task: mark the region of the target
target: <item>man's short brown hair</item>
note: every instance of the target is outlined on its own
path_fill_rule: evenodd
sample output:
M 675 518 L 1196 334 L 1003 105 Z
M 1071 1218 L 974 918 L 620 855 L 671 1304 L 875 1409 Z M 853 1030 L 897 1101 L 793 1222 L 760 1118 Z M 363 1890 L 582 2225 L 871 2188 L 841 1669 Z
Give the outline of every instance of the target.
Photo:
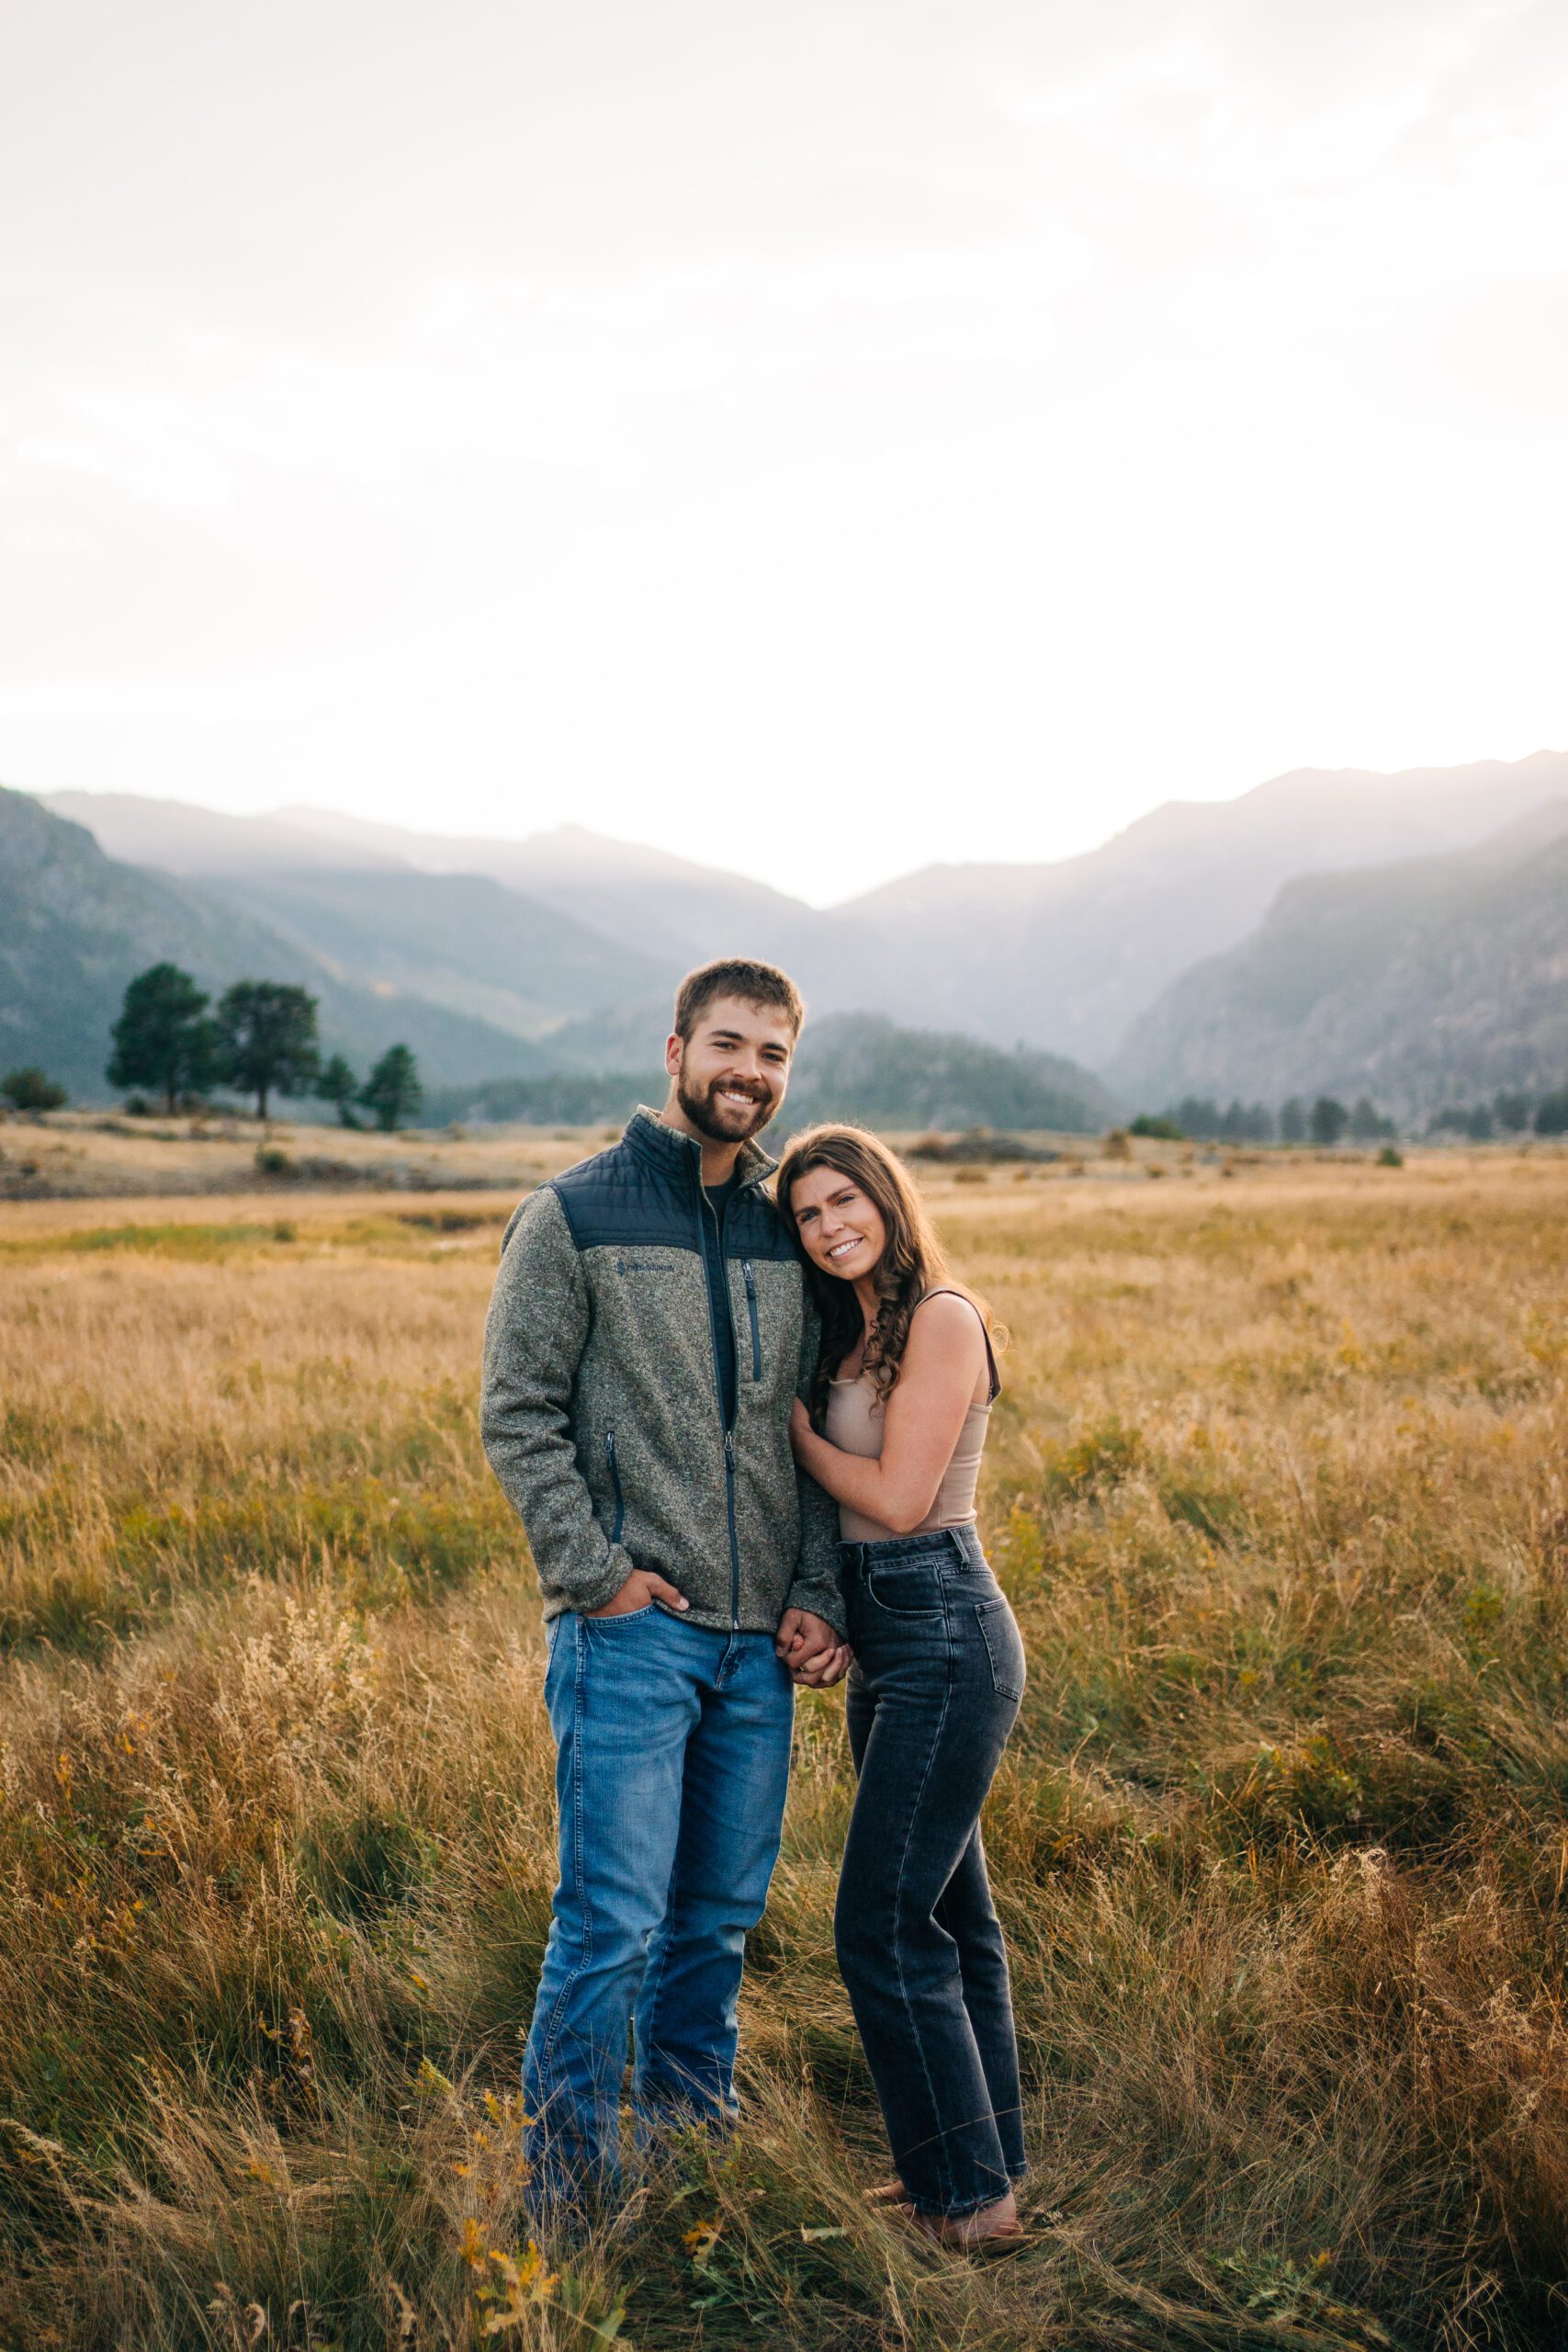
M 805 1015 L 805 1004 L 794 982 L 777 967 L 754 959 L 728 957 L 716 960 L 694 969 L 682 980 L 675 1001 L 674 1030 L 683 1042 L 688 1041 L 701 1015 L 714 1001 L 733 996 L 750 1005 L 780 1010 L 789 1023 L 793 1039 L 798 1037 Z

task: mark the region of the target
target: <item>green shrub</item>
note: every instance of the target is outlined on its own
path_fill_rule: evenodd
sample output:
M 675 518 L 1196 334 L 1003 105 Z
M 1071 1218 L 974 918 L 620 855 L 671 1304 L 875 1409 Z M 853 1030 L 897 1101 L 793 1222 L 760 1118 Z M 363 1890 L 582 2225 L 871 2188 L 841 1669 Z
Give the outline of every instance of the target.
M 48 1112 L 63 1106 L 68 1098 L 64 1089 L 50 1080 L 44 1071 L 36 1065 L 12 1070 L 0 1082 L 0 1095 L 17 1112 Z

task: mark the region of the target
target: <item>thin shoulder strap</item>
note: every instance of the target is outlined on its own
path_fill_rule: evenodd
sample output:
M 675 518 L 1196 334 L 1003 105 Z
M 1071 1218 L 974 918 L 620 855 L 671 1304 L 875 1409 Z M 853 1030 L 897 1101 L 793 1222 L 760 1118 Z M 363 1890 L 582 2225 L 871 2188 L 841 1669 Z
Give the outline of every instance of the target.
M 923 1306 L 929 1299 L 938 1295 L 948 1295 L 959 1296 L 975 1311 L 980 1323 L 985 1345 L 989 1375 L 987 1404 L 994 1403 L 1001 1389 L 1001 1384 L 988 1329 L 984 1317 L 974 1300 L 953 1286 L 940 1286 L 924 1293 L 917 1305 Z

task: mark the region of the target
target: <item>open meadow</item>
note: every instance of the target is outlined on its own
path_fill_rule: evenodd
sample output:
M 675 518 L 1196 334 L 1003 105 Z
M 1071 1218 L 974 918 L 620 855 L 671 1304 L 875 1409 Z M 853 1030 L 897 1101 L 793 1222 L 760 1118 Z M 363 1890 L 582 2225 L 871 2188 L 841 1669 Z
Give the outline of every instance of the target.
M 476 1427 L 479 1332 L 510 1196 L 480 1192 L 14 1203 L 0 1212 L 0 2336 L 16 2352 L 226 2346 L 797 2346 L 807 2352 L 1217 2347 L 1543 2352 L 1568 2333 L 1568 1162 L 1543 1149 L 1372 1164 L 1261 1160 L 1185 1182 L 941 1170 L 921 1178 L 961 1272 L 987 1292 L 1011 1334 L 983 1495 L 983 1529 L 1029 1645 L 1030 1693 L 986 1819 L 991 1870 L 1012 1948 L 1032 2168 L 1026 2250 L 988 2263 L 916 2245 L 859 2201 L 886 2156 L 830 1947 L 831 1893 L 850 1796 L 840 1693 L 802 1697 L 787 1842 L 747 1979 L 744 2124 L 731 2143 L 682 2143 L 642 2181 L 615 2233 L 533 2256 L 521 2210 L 516 2073 L 553 1884 L 553 1805 L 538 1616 L 524 1541 L 482 1459 Z

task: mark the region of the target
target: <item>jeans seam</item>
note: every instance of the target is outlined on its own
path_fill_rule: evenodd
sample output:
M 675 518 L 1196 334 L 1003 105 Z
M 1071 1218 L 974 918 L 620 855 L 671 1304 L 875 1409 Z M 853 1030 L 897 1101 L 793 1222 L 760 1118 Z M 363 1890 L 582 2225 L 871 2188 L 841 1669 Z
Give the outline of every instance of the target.
M 678 1832 L 662 1926 L 664 1937 L 648 2000 L 648 2012 L 649 2048 L 646 2051 L 638 2050 L 638 2074 L 646 2077 L 658 2043 L 656 2030 L 657 2015 L 663 1977 L 677 1931 L 675 1912 L 681 1866 L 681 1839 Z
M 548 2022 L 541 2055 L 546 2061 L 553 2054 L 571 1992 L 591 1963 L 592 1949 L 592 1917 L 585 1896 L 582 1827 L 582 1726 L 583 1721 L 582 1687 L 585 1677 L 587 1645 L 580 1624 L 574 1624 L 572 1800 L 572 1884 L 582 1923 L 582 1946 L 578 1962 L 566 1977 Z
M 916 2047 L 936 2130 L 936 2161 L 940 2177 L 948 2183 L 948 2193 L 951 2197 L 951 2176 L 941 2118 L 941 2107 L 931 2077 L 922 2040 L 906 1986 L 903 1939 L 899 1933 L 904 1905 L 904 1889 L 908 1855 L 951 1702 L 953 1685 L 951 1644 L 948 1640 L 948 1683 L 908 1822 L 899 1862 L 895 1898 L 894 1939 L 900 1997 L 909 2022 L 911 2038 Z M 942 1614 L 944 1633 L 948 1630 L 945 1611 Z

